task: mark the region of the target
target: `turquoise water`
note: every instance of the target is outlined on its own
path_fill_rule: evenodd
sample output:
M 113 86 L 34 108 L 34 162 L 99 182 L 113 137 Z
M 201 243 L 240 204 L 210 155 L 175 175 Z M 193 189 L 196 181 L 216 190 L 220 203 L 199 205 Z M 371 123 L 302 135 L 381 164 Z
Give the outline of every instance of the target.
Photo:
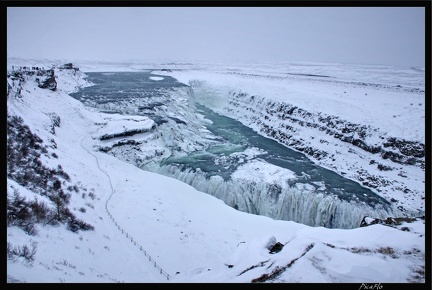
M 340 199 L 348 201 L 364 202 L 372 206 L 379 204 L 390 204 L 386 200 L 377 195 L 369 189 L 330 170 L 318 166 L 311 161 L 302 153 L 292 150 L 281 144 L 271 139 L 261 136 L 248 127 L 233 119 L 216 113 L 202 105 L 196 104 L 198 111 L 204 115 L 207 119 L 211 120 L 214 124 L 207 125 L 207 129 L 224 140 L 222 145 L 214 146 L 203 152 L 194 153 L 189 156 L 180 158 L 171 158 L 164 161 L 162 165 L 171 164 L 179 164 L 187 167 L 198 168 L 210 175 L 219 175 L 228 180 L 230 175 L 239 165 L 237 157 L 219 166 L 215 164 L 214 160 L 222 155 L 227 156 L 235 152 L 243 152 L 245 149 L 253 147 L 264 150 L 266 153 L 259 155 L 259 158 L 264 160 L 271 164 L 293 171 L 298 177 L 295 182 L 308 183 L 317 188 L 320 187 L 314 183 L 325 184 L 325 190 L 320 192 L 326 194 L 332 194 L 337 195 Z

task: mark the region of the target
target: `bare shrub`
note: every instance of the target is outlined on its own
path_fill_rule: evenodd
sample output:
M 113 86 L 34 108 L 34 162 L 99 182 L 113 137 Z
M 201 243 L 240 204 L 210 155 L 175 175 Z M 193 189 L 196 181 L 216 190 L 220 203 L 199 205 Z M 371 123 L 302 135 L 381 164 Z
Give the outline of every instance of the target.
M 33 262 L 37 251 L 37 246 L 36 242 L 32 242 L 31 247 L 30 249 L 30 247 L 26 245 L 21 246 L 13 246 L 9 241 L 7 244 L 7 256 L 9 260 L 16 260 L 20 257 L 25 258 L 23 259 L 27 262 Z

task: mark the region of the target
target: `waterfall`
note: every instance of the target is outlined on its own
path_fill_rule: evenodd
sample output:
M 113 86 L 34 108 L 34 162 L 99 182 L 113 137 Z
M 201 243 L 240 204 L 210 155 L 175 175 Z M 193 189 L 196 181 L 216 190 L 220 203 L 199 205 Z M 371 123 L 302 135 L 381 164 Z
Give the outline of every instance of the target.
M 292 221 L 316 227 L 322 226 L 329 228 L 351 229 L 359 227 L 360 223 L 364 216 L 371 216 L 382 219 L 395 215 L 394 211 L 390 206 L 379 205 L 371 206 L 363 202 L 345 201 L 334 195 L 328 195 L 317 191 L 314 186 L 309 184 L 297 183 L 292 186 L 281 187 L 276 192 L 271 190 L 271 185 L 264 183 L 259 183 L 243 180 L 225 180 L 219 176 L 209 176 L 204 172 L 198 169 L 182 169 L 172 164 L 159 167 L 142 168 L 175 178 L 188 184 L 200 191 L 204 192 L 224 201 L 227 205 L 244 212 L 266 216 L 275 219 Z

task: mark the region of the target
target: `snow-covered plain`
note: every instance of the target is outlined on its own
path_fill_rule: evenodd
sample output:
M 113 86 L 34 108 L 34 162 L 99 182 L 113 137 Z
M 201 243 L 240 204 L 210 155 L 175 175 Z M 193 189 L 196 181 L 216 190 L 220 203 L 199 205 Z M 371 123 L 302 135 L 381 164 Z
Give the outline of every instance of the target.
M 98 138 L 107 133 L 118 133 L 137 126 L 143 130 L 141 138 L 151 138 L 152 121 L 142 116 L 133 117 L 115 114 L 105 114 L 84 105 L 67 94 L 86 84 L 83 73 L 56 69 L 58 87 L 55 92 L 39 88 L 30 76 L 22 86 L 21 98 L 8 98 L 7 109 L 9 114 L 21 116 L 32 131 L 45 141 L 55 139 L 58 148 L 52 150 L 59 156 L 56 160 L 44 159 L 45 164 L 53 168 L 59 163 L 75 183 L 96 193 L 94 199 L 78 195 L 72 196 L 70 208 L 78 217 L 95 226 L 95 231 L 71 232 L 63 225 L 53 227 L 38 225 L 38 233 L 31 237 L 16 227 L 7 227 L 7 241 L 15 246 L 37 244 L 37 252 L 33 262 L 27 262 L 21 258 L 7 261 L 7 282 L 44 282 L 53 283 L 64 282 L 185 283 L 189 282 L 244 283 L 256 282 L 285 283 L 357 283 L 356 290 L 363 283 L 395 283 L 430 282 L 425 268 L 426 254 L 430 254 L 430 244 L 426 245 L 425 221 L 420 219 L 411 223 L 405 222 L 395 227 L 378 224 L 347 230 L 312 227 L 289 221 L 282 221 L 237 211 L 216 198 L 201 192 L 177 180 L 143 170 L 95 149 L 100 145 Z M 413 102 L 416 106 L 405 103 L 397 108 L 411 108 L 416 113 L 409 125 L 404 121 L 398 123 L 411 128 L 409 137 L 424 142 L 424 94 Z M 223 83 L 228 89 L 230 78 L 216 70 L 203 77 L 206 72 L 199 72 L 198 79 Z M 7 187 L 18 189 L 22 195 L 31 200 L 37 195 L 8 178 Z M 52 112 L 61 117 L 61 123 L 54 135 L 47 130 Z M 93 71 L 117 71 L 139 69 L 148 65 L 136 65 L 132 68 L 111 65 L 109 69 L 94 66 Z M 195 78 L 192 71 L 166 72 L 185 82 Z M 277 178 L 279 171 L 269 168 L 253 178 Z M 349 118 L 348 112 L 329 105 L 324 108 Z M 281 251 L 271 254 L 268 248 L 277 242 L 284 245 Z M 412 206 L 424 209 L 424 199 L 416 196 Z M 414 170 L 419 182 L 424 181 L 424 173 Z M 310 102 L 307 109 L 318 110 L 317 103 Z M 44 62 L 28 62 L 26 66 L 39 65 Z M 250 89 L 255 93 L 260 92 L 258 85 Z M 10 61 L 8 67 L 21 63 Z M 249 80 L 242 90 L 253 84 Z M 374 106 L 369 106 L 370 113 L 374 113 Z M 382 130 L 397 130 L 390 126 Z M 91 71 L 91 64 L 87 64 L 87 71 Z M 351 110 L 352 101 L 346 101 Z M 86 66 L 75 64 L 82 70 Z M 240 83 L 236 78 L 233 87 Z M 352 94 L 361 95 L 353 89 Z M 260 71 L 252 66 L 251 71 Z M 263 95 L 270 91 L 268 86 Z M 407 117 L 401 111 L 401 118 Z

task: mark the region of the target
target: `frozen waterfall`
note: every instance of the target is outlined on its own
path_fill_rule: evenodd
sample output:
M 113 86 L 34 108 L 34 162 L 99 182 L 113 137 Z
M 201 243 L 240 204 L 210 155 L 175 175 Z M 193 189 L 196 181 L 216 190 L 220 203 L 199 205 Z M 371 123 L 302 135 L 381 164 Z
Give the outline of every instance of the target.
M 241 211 L 281 220 L 288 220 L 312 226 L 347 229 L 359 227 L 361 221 L 365 216 L 369 216 L 384 219 L 395 214 L 392 208 L 378 204 L 372 207 L 364 202 L 350 202 L 340 199 L 334 195 L 327 195 L 317 191 L 313 185 L 301 183 L 297 183 L 289 187 L 279 187 L 275 189 L 270 184 L 250 182 L 242 180 L 225 180 L 219 176 L 213 176 L 207 177 L 205 173 L 200 170 L 187 169 L 183 170 L 174 165 L 166 165 L 159 167 L 154 167 L 149 170 L 178 179 L 192 186 L 200 191 L 205 192 L 222 200 L 229 206 Z

